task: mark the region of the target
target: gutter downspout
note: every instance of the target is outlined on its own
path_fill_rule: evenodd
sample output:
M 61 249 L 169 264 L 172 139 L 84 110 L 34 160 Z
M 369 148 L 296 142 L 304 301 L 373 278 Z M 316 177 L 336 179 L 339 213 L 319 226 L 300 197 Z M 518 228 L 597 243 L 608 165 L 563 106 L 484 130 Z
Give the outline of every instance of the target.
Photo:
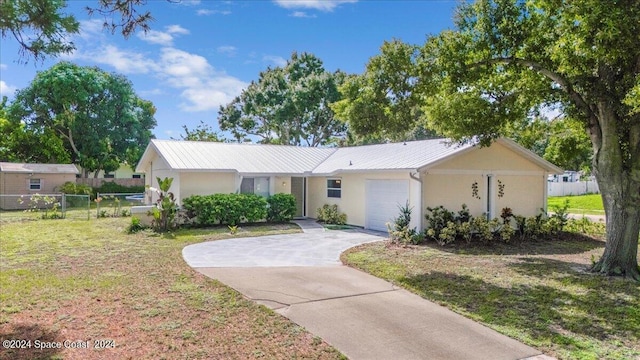
M 423 199 L 423 185 L 424 187 L 423 181 L 419 176 L 420 173 L 418 169 L 416 169 L 416 173 L 409 172 L 409 177 L 419 183 L 418 198 L 418 208 L 414 215 L 417 216 L 412 219 L 417 219 L 417 227 L 420 232 L 423 228 L 423 218 L 422 213 L 423 203 L 422 205 Z

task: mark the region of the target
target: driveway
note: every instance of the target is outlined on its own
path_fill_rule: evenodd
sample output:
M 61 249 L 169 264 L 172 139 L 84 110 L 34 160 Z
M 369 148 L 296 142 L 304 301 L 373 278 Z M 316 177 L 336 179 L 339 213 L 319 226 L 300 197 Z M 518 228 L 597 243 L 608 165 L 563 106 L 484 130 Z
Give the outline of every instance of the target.
M 200 272 L 232 287 L 250 299 L 271 308 L 325 340 L 351 359 L 503 359 L 507 360 L 526 359 L 549 359 L 536 350 L 380 279 L 352 268 L 340 264 L 339 255 L 348 248 L 362 243 L 384 240 L 382 233 L 351 231 L 325 231 L 310 222 L 300 222 L 305 233 L 251 238 L 242 238 L 196 244 L 185 247 L 182 254 L 186 262 Z

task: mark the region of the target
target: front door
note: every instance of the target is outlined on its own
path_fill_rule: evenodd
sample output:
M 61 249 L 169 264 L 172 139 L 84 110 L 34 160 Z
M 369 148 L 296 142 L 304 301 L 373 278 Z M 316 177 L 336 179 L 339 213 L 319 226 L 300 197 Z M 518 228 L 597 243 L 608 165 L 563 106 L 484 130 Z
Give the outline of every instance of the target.
M 306 216 L 306 210 L 305 212 L 306 204 L 306 196 L 305 198 L 306 190 L 306 178 L 300 177 L 291 177 L 291 193 L 296 199 L 296 211 L 295 218 L 301 218 Z

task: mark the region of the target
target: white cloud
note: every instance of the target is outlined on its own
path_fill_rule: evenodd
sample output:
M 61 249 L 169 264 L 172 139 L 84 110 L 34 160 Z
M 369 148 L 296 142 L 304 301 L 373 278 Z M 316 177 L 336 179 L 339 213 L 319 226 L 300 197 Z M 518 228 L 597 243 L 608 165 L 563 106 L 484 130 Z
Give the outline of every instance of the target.
M 305 12 L 301 11 L 296 11 L 292 13 L 289 15 L 293 17 L 304 18 L 314 18 L 317 16 L 315 15 L 310 15 Z
M 9 67 L 5 64 L 3 63 L 0 63 L 0 70 L 5 70 Z
M 342 4 L 349 3 L 354 3 L 359 0 L 273 0 L 277 5 L 288 9 L 299 8 L 306 8 L 319 10 L 324 11 L 331 11 L 338 6 Z
M 80 21 L 80 32 L 78 36 L 84 40 L 88 40 L 96 37 L 97 36 L 102 36 L 104 28 L 104 21 L 97 19 L 93 19 L 91 20 L 84 20 Z
M 235 56 L 237 52 L 237 48 L 233 46 L 227 45 L 223 46 L 220 46 L 216 49 L 218 53 L 224 54 L 231 57 Z
M 8 85 L 5 81 L 0 81 L 0 95 L 5 96 L 13 95 L 13 94 L 17 89 L 16 87 Z
M 163 48 L 159 64 L 161 77 L 165 78 L 169 85 L 183 90 L 180 95 L 187 101 L 180 104 L 181 109 L 191 112 L 213 110 L 229 102 L 245 88 L 248 84 L 223 72 L 216 71 L 204 57 L 173 48 Z
M 279 56 L 269 55 L 264 55 L 262 59 L 262 60 L 266 62 L 270 62 L 277 66 L 282 67 L 283 67 L 287 64 L 287 60 Z
M 133 74 L 148 73 L 157 69 L 156 63 L 152 60 L 144 56 L 144 54 L 128 51 L 123 51 L 112 45 L 106 45 L 106 46 L 81 53 L 76 51 L 72 58 L 95 62 L 99 64 L 109 65 L 116 69 L 119 72 L 125 74 Z
M 138 32 L 137 35 L 141 40 L 154 44 L 162 45 L 164 46 L 168 46 L 172 45 L 173 41 L 173 36 L 168 33 L 155 30 L 150 30 L 146 32 Z
M 198 9 L 196 12 L 197 15 L 201 16 L 212 15 L 216 14 L 227 15 L 231 14 L 231 11 L 227 10 L 220 10 L 202 9 Z
M 178 25 L 170 25 L 165 27 L 166 31 L 150 30 L 146 32 L 138 32 L 137 35 L 141 40 L 154 44 L 165 46 L 172 46 L 174 38 L 179 35 L 185 35 L 191 33 L 186 29 Z
M 184 28 L 179 25 L 170 25 L 166 27 L 167 32 L 171 34 L 175 34 L 186 35 L 190 33 L 190 31 Z

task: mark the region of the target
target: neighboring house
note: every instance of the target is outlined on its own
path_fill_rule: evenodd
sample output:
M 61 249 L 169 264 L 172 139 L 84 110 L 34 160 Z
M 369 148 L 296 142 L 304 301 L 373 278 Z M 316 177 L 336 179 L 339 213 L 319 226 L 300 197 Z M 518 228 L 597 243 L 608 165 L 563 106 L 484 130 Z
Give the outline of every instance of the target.
M 140 179 L 144 178 L 144 173 L 140 173 L 136 172 L 132 169 L 130 165 L 123 163 L 117 170 L 110 172 L 105 173 L 103 170 L 98 171 L 97 177 L 94 172 L 88 173 L 88 178 L 113 179 L 132 179 L 130 178 Z
M 130 165 L 122 163 L 116 171 L 106 173 L 102 170 L 98 171 L 97 178 L 94 173 L 90 172 L 87 178 L 83 178 L 79 175 L 76 183 L 85 184 L 95 188 L 102 186 L 103 183 L 108 182 L 114 182 L 120 185 L 129 187 L 134 186 L 144 186 L 144 173 L 135 172 Z M 80 168 L 80 174 L 82 174 L 82 168 Z
M 551 175 L 548 177 L 548 181 L 553 182 L 576 182 L 580 181 L 581 175 L 579 172 L 575 171 L 565 171 L 561 174 L 557 174 Z
M 386 232 L 386 224 L 399 214 L 398 206 L 408 203 L 413 209 L 412 225 L 423 229 L 423 216 L 426 208 L 441 205 L 455 212 L 465 203 L 473 215 L 487 213 L 492 217 L 498 217 L 502 208 L 510 207 L 516 215 L 533 216 L 546 207 L 547 177 L 551 174 L 561 174 L 562 170 L 508 139 L 499 139 L 489 147 L 448 145 L 443 139 L 341 148 L 317 148 L 270 145 L 151 140 L 135 171 L 146 173 L 146 184 L 157 188 L 156 177 L 173 177 L 174 181 L 171 189 L 179 203 L 188 196 L 218 193 L 256 193 L 264 196 L 276 193 L 291 193 L 297 198 L 297 217 L 316 217 L 316 209 L 325 204 L 337 204 L 340 211 L 347 214 L 349 224 Z
M 59 192 L 57 188 L 67 182 L 75 182 L 76 176 L 79 172 L 75 165 L 71 164 L 36 164 L 0 162 L 0 208 L 4 210 L 25 208 L 17 203 L 18 195 L 43 194 L 50 194 Z

